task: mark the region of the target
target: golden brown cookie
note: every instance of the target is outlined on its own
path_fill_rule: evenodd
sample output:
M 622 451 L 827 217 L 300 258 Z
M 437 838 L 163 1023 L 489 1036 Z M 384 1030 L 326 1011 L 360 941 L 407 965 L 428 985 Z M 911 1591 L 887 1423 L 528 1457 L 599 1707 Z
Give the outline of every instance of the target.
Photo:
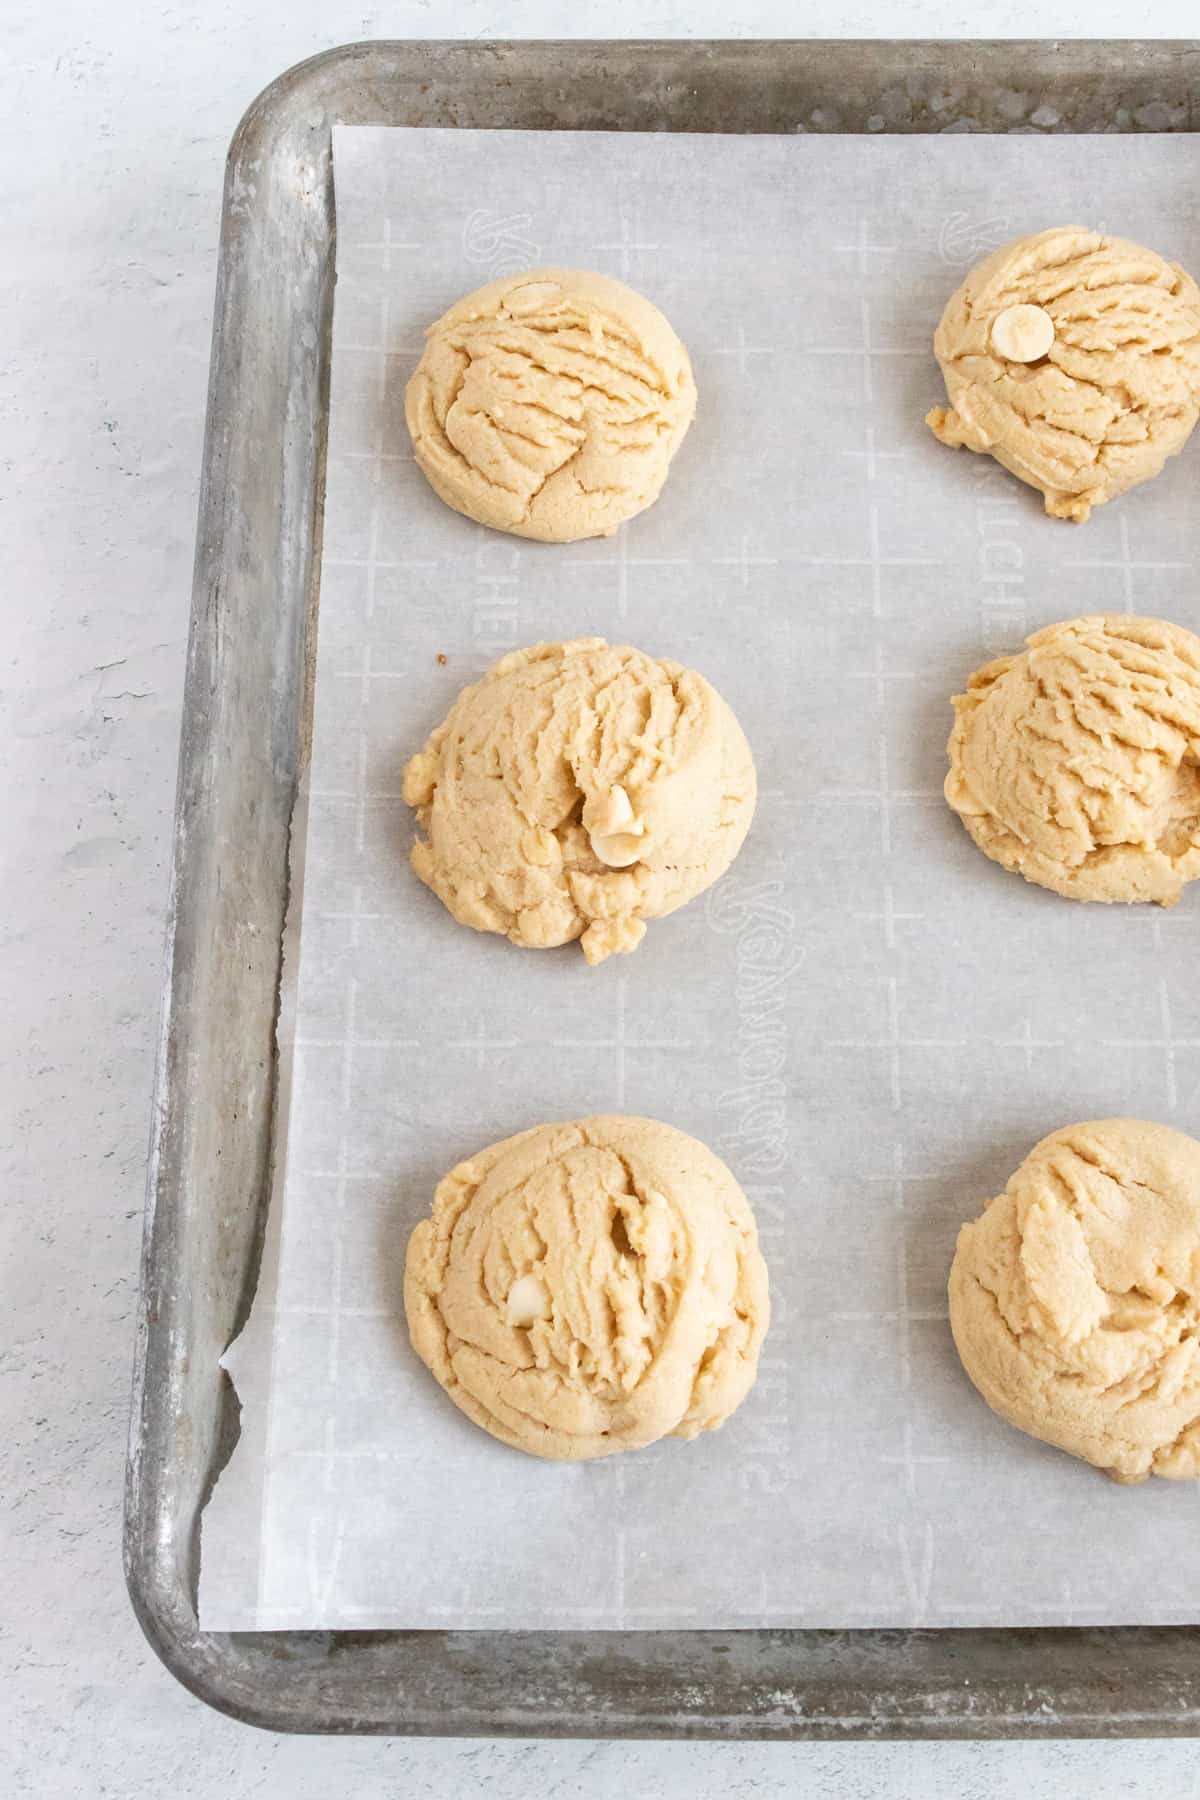
M 1187 882 L 1200 875 L 1200 638 L 1181 627 L 1153 619 L 1095 615 L 1052 626 L 1029 638 L 1025 652 L 989 663 L 971 675 L 966 694 L 956 696 L 945 796 L 981 849 L 1002 866 L 1069 898 L 1087 901 L 1175 903 Z
M 989 454 L 1044 496 L 1047 514 L 1082 523 L 1090 509 L 1159 474 L 1167 458 L 1181 450 L 1200 416 L 1200 288 L 1182 268 L 1135 244 L 1072 225 L 1023 238 L 1002 247 L 972 271 L 947 304 L 933 341 L 950 405 L 932 409 L 926 421 L 942 443 Z
M 543 541 L 568 542 L 609 533 L 654 502 L 695 412 L 696 392 L 688 355 L 661 311 L 613 277 L 577 270 L 541 269 L 502 278 L 462 298 L 427 330 L 425 349 L 406 391 L 406 417 L 418 464 L 438 495 L 455 510 L 487 526 Z
M 446 719 L 405 769 L 403 792 L 426 835 L 413 846 L 413 867 L 459 922 L 532 948 L 552 947 L 579 939 L 589 964 L 638 946 L 649 919 L 666 915 L 710 886 L 732 863 L 750 826 L 757 791 L 751 751 L 732 711 L 704 678 L 680 666 L 597 638 L 514 651 L 458 696 Z
M 989 1406 L 1017 1428 L 1086 1460 L 1126 1483 L 1153 1475 L 1185 1479 L 1200 1478 L 1200 1143 L 1169 1127 L 1135 1120 L 1111 1119 L 1062 1128 L 1039 1143 L 979 1219 L 961 1229 L 949 1282 L 950 1316 L 954 1339 L 966 1372 Z
M 451 1398 L 473 1421 L 513 1448 L 554 1460 L 578 1460 L 646 1446 L 667 1435 L 689 1438 L 722 1425 L 751 1390 L 769 1315 L 767 1274 L 748 1201 L 727 1167 L 702 1144 L 670 1126 L 646 1119 L 600 1116 L 571 1123 L 539 1126 L 485 1149 L 452 1170 L 438 1185 L 431 1218 L 417 1225 L 408 1244 L 404 1291 L 412 1345 Z

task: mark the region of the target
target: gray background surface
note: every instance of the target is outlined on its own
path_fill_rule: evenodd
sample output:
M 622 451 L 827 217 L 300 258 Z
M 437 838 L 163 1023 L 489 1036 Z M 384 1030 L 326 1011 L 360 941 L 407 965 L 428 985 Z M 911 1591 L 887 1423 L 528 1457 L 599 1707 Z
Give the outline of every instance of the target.
M 242 106 L 281 69 L 310 52 L 363 35 L 548 35 L 568 29 L 552 0 L 344 5 L 295 0 L 35 5 L 15 0 L 0 23 L 0 255 L 1 552 L 7 592 L 0 686 L 4 781 L 0 1158 L 5 1206 L 0 1407 L 0 1782 L 6 1795 L 293 1797 L 554 1797 L 833 1794 L 922 1796 L 1200 1796 L 1196 1751 L 1188 1744 L 945 1746 L 580 1745 L 303 1741 L 272 1738 L 216 1717 L 180 1691 L 146 1650 L 125 1601 L 119 1562 L 120 1503 L 145 1154 L 222 162 Z M 862 5 L 826 0 L 804 16 L 812 34 L 1103 35 L 1129 29 L 1121 0 Z M 580 0 L 570 21 L 578 35 L 768 35 L 789 29 L 791 7 L 702 0 Z M 1158 0 L 1138 22 L 1155 36 L 1183 35 L 1192 23 L 1187 0 Z

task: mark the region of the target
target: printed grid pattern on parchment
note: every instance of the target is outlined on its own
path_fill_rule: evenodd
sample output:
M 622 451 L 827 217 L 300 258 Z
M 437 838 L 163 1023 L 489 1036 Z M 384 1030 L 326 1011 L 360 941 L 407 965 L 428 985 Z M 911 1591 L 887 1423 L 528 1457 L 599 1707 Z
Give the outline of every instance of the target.
M 934 445 L 920 420 L 941 392 L 928 347 L 932 323 L 966 267 L 1000 240 L 1107 202 L 1107 220 L 1200 265 L 1181 144 L 1038 142 L 500 138 L 495 134 L 339 132 L 335 143 L 339 237 L 329 473 L 295 1075 L 276 1324 L 259 1624 L 602 1626 L 1192 1621 L 1200 1559 L 1196 1493 L 1159 1483 L 1133 1495 L 1002 1427 L 968 1389 L 947 1333 L 944 1285 L 955 1234 L 1045 1131 L 1074 1118 L 1129 1112 L 1200 1128 L 1200 913 L 1078 909 L 1001 874 L 980 856 L 940 800 L 950 697 L 974 666 L 1049 620 L 1096 609 L 1159 612 L 1200 628 L 1196 457 L 1079 530 L 1040 517 L 1037 500 L 987 462 Z M 729 1161 L 754 1202 L 772 1277 L 774 1320 L 755 1393 L 729 1427 L 708 1439 L 575 1468 L 540 1465 L 495 1446 L 452 1409 L 408 1349 L 398 1289 L 405 1239 L 445 1168 L 475 1148 L 540 1120 L 610 1109 L 659 1115 L 702 1137 Z M 459 929 L 409 874 L 400 769 L 465 681 L 514 644 L 594 632 L 680 659 L 710 675 L 746 725 L 763 790 L 752 835 L 735 870 L 711 895 L 650 931 L 639 953 L 587 971 L 577 949 L 535 955 Z M 411 463 L 401 400 L 425 323 L 471 285 L 539 261 L 594 266 L 622 275 L 662 305 L 693 353 L 701 408 L 660 504 L 608 541 L 547 548 L 482 531 L 439 505 Z M 994 194 L 1034 197 L 996 213 Z

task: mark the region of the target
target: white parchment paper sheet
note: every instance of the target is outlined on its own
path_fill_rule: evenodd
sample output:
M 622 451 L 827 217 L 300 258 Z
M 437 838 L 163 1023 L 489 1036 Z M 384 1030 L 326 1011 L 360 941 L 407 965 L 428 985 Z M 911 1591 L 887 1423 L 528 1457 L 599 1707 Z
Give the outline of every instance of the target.
M 227 1359 L 243 1404 L 241 1440 L 204 1516 L 201 1621 L 207 1628 L 871 1625 L 1190 1621 L 1200 1619 L 1200 1493 L 1160 1481 L 1130 1491 L 1002 1426 L 965 1382 L 945 1322 L 945 1278 L 956 1234 L 1044 1132 L 1075 1119 L 1127 1112 L 1200 1130 L 1200 907 L 1192 897 L 1173 912 L 1073 907 L 989 865 L 940 801 L 950 697 L 975 665 L 1050 620 L 1098 609 L 1159 613 L 1200 629 L 1200 448 L 1081 529 L 1044 519 L 1038 499 L 984 460 L 935 445 L 921 417 L 942 395 L 929 337 L 945 299 L 972 261 L 1014 234 L 1079 218 L 1138 238 L 1200 268 L 1196 146 L 1187 139 L 649 137 L 341 129 L 335 134 L 338 270 L 311 794 L 303 870 L 293 1087 L 282 1189 L 252 1322 Z M 722 1433 L 580 1467 L 543 1465 L 495 1444 L 450 1406 L 408 1347 L 399 1292 L 404 1243 L 442 1172 L 474 1149 L 534 1123 L 604 1109 L 656 1115 L 694 1133 L 726 1157 L 753 1199 L 771 1272 L 775 1316 L 755 1393 Z M 589 971 L 577 948 L 531 953 L 461 929 L 409 873 L 400 769 L 463 684 L 513 645 L 593 632 L 688 662 L 713 679 L 748 729 L 763 790 L 753 831 L 735 870 L 703 901 L 652 927 L 638 953 Z M 691 349 L 700 409 L 659 504 L 610 540 L 547 548 L 478 529 L 439 504 L 411 461 L 401 401 L 425 323 L 482 280 L 539 263 L 592 266 L 622 275 L 661 305 Z

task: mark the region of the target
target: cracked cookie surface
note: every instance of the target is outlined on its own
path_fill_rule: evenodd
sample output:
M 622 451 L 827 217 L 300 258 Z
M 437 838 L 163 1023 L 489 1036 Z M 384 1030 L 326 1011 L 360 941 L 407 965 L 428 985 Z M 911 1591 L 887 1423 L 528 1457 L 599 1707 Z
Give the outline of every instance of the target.
M 1176 903 L 1186 883 L 1200 876 L 1200 637 L 1162 620 L 1097 615 L 1056 624 L 1030 637 L 1024 653 L 993 661 L 971 675 L 966 693 L 954 698 L 956 718 L 950 740 L 946 798 L 980 848 L 995 862 L 1068 898 L 1086 901 Z
M 649 919 L 666 915 L 708 888 L 732 863 L 750 827 L 757 785 L 751 751 L 732 711 L 703 677 L 678 665 L 597 638 L 538 645 L 510 653 L 463 693 L 404 772 L 403 794 L 426 834 L 412 847 L 413 868 L 461 924 L 506 936 L 522 947 L 548 948 L 579 939 L 589 964 L 638 946 Z
M 961 1229 L 949 1282 L 950 1317 L 954 1340 L 967 1374 L 991 1408 L 1020 1430 L 1082 1458 L 1127 1483 L 1155 1475 L 1183 1479 L 1200 1478 L 1200 1143 L 1169 1127 L 1135 1120 L 1111 1119 L 1065 1127 L 1040 1142 L 978 1220 Z
M 1026 483 L 1042 491 L 1048 514 L 1083 523 L 1090 509 L 1159 474 L 1167 458 L 1181 450 L 1200 416 L 1200 288 L 1187 272 L 1148 249 L 1081 227 L 1067 225 L 1004 245 L 974 269 L 950 299 L 935 333 L 934 349 L 945 380 L 949 406 L 933 408 L 926 421 L 942 443 L 989 454 Z
M 609 533 L 655 501 L 696 409 L 696 391 L 687 352 L 658 308 L 616 279 L 587 271 L 545 268 L 498 279 L 461 299 L 427 330 L 425 348 L 406 390 L 406 418 L 418 464 L 438 495 L 455 510 L 487 526 L 543 541 L 568 542 Z
M 409 1242 L 403 1287 L 412 1346 L 457 1406 L 478 1425 L 514 1448 L 552 1460 L 582 1460 L 646 1446 L 667 1435 L 688 1438 L 723 1425 L 752 1387 L 769 1316 L 768 1280 L 749 1203 L 728 1168 L 702 1144 L 672 1127 L 648 1119 L 602 1115 L 570 1123 L 542 1125 L 489 1147 L 452 1169 L 438 1185 L 431 1217 L 416 1225 Z

